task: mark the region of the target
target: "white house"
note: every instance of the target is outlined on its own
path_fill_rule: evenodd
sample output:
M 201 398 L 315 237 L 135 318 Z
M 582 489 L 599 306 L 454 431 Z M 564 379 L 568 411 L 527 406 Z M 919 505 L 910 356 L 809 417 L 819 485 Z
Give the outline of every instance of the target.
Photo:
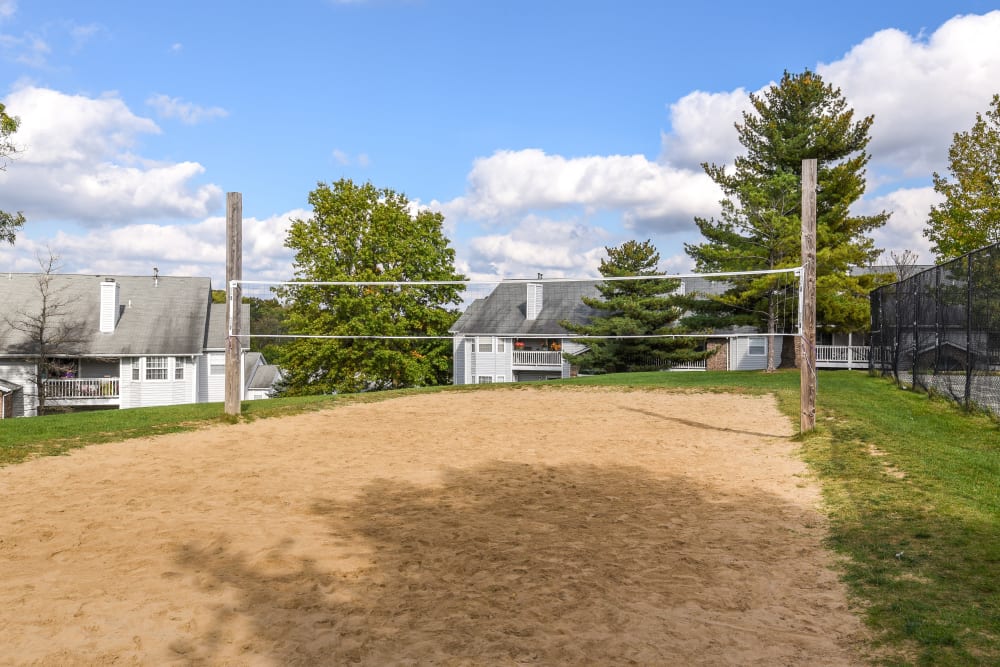
M 551 281 L 505 280 L 488 297 L 474 301 L 453 326 L 454 384 L 474 384 L 555 379 L 570 377 L 573 371 L 562 352 L 578 353 L 586 347 L 572 340 L 572 334 L 558 323 L 564 321 L 586 323 L 596 312 L 582 302 L 582 297 L 600 297 L 597 287 L 602 281 Z M 716 331 L 706 341 L 706 346 L 716 352 L 707 360 L 674 366 L 671 370 L 757 370 L 767 367 L 769 338 L 748 327 Z M 724 283 L 697 278 L 683 278 L 680 289 L 685 293 L 719 294 L 727 287 Z M 774 337 L 775 357 L 780 358 L 783 337 Z
M 51 367 L 43 381 L 46 409 L 75 410 L 141 407 L 224 400 L 225 304 L 212 304 L 210 279 L 188 277 L 0 274 L 0 394 L 4 417 L 36 415 L 39 404 L 35 380 L 38 342 L 23 330 L 23 323 L 42 314 L 40 278 L 52 278 L 48 288 L 49 332 L 61 332 L 60 342 L 45 353 Z
M 562 352 L 578 353 L 586 348 L 571 341 L 569 332 L 558 323 L 562 320 L 587 321 L 594 311 L 582 302 L 583 296 L 597 296 L 596 282 L 541 282 L 509 280 L 501 282 L 489 296 L 473 301 L 452 328 L 454 361 L 453 384 L 480 384 L 494 382 L 516 382 L 570 377 L 572 370 Z

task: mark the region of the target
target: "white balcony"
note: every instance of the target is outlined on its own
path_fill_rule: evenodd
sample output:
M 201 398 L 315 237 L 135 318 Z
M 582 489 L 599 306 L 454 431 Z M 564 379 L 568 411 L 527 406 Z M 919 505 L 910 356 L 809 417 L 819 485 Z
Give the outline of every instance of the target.
M 512 363 L 514 369 L 549 368 L 561 368 L 563 359 L 561 352 L 555 351 L 540 351 L 514 350 Z

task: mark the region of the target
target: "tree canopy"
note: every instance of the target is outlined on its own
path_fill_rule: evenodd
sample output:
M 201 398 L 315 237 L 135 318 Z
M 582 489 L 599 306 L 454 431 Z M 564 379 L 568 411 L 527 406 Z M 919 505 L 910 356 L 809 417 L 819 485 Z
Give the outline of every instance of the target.
M 977 113 L 975 122 L 969 131 L 955 133 L 949 152 L 949 171 L 951 179 L 933 173 L 934 190 L 944 197 L 944 202 L 931 208 L 928 224 L 923 234 L 931 241 L 933 251 L 941 262 L 953 259 L 979 248 L 1000 242 L 1000 93 L 993 96 L 991 105 L 985 115 Z
M 879 253 L 868 234 L 887 222 L 887 212 L 869 216 L 850 215 L 849 207 L 864 194 L 871 116 L 856 120 L 840 91 L 808 69 L 799 75 L 785 72 L 781 80 L 759 95 L 751 94 L 751 108 L 734 127 L 746 153 L 735 158 L 733 167 L 704 163 L 704 171 L 721 187 L 724 196 L 720 218 L 695 218 L 705 241 L 684 246 L 700 272 L 746 271 L 795 267 L 801 263 L 801 160 L 815 158 L 819 161 L 817 203 L 817 321 L 834 330 L 857 330 L 868 326 L 868 293 L 875 283 L 875 277 L 851 275 L 851 268 L 871 265 Z M 774 334 L 780 327 L 779 313 L 787 297 L 777 286 L 776 278 L 734 279 L 724 297 L 702 307 L 703 323 L 716 325 L 750 324 Z
M 677 321 L 684 315 L 684 297 L 676 292 L 681 285 L 678 279 L 656 279 L 604 281 L 597 286 L 600 298 L 583 298 L 584 303 L 600 313 L 585 324 L 565 321 L 561 325 L 572 333 L 590 336 L 629 336 L 682 333 Z M 706 353 L 696 351 L 697 341 L 687 338 L 626 338 L 622 339 L 582 339 L 588 346 L 587 351 L 577 355 L 567 355 L 570 361 L 583 367 L 615 372 L 663 368 L 672 363 L 704 358 Z M 599 269 L 602 276 L 609 278 L 665 275 L 656 268 L 661 257 L 649 240 L 641 242 L 630 240 L 617 247 L 606 247 L 608 257 L 602 260 Z
M 0 170 L 5 170 L 8 162 L 19 150 L 13 141 L 12 136 L 17 130 L 21 120 L 15 116 L 8 115 L 4 105 L 0 103 Z M 0 210 L 0 242 L 4 241 L 12 245 L 16 237 L 16 233 L 23 225 L 25 218 L 21 212 L 11 213 Z
M 350 336 L 344 339 L 296 339 L 281 348 L 280 359 L 289 393 L 350 392 L 448 383 L 451 371 L 451 344 L 449 340 L 403 340 L 365 339 L 360 336 L 445 336 L 458 316 L 459 286 L 347 286 L 310 285 L 285 289 L 279 294 L 287 305 L 289 333 L 322 336 Z M 296 281 L 432 281 L 463 280 L 454 267 L 454 252 L 443 232 L 443 215 L 425 210 L 413 212 L 405 195 L 367 183 L 360 186 L 345 178 L 330 185 L 321 183 L 309 194 L 313 217 L 293 220 L 285 244 L 293 250 Z

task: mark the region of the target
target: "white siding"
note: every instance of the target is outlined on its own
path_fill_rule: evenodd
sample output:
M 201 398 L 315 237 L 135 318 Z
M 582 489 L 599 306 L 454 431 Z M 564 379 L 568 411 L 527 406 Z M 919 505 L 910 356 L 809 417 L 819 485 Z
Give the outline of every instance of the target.
M 8 382 L 22 386 L 22 390 L 15 393 L 13 404 L 13 416 L 35 416 L 37 412 L 36 388 L 32 379 L 34 375 L 34 364 L 29 362 L 5 360 L 0 362 L 0 378 Z
M 767 368 L 767 342 L 769 338 L 765 335 L 752 337 L 757 340 L 763 340 L 763 354 L 749 354 L 752 343 L 751 337 L 742 337 L 731 339 L 729 364 L 730 370 L 762 370 Z M 776 366 L 780 361 L 783 337 L 775 337 L 775 360 Z
M 128 408 L 184 404 L 192 402 L 193 388 L 197 380 L 195 364 L 188 357 L 168 358 L 166 379 L 146 380 L 146 357 L 137 357 L 133 360 L 122 359 L 120 387 L 121 396 L 120 407 Z M 185 370 L 183 379 L 175 379 L 175 365 L 179 361 Z M 133 380 L 133 365 L 136 360 L 139 364 L 139 380 Z
M 513 342 L 511 338 L 495 337 L 478 337 L 474 339 L 466 339 L 475 343 L 467 349 L 471 355 L 470 371 L 467 380 L 471 383 L 478 383 L 480 377 L 488 377 L 495 382 L 501 377 L 507 382 L 512 376 L 512 364 Z M 486 347 L 490 351 L 480 351 L 481 347 Z M 497 351 L 502 347 L 504 351 Z
M 225 377 L 224 368 L 226 355 L 222 352 L 213 352 L 199 357 L 199 397 L 198 402 L 222 402 L 225 398 Z M 212 369 L 220 366 L 224 372 L 213 374 Z
M 465 338 L 460 336 L 453 337 L 453 385 L 460 385 L 467 384 L 467 356 L 466 351 Z

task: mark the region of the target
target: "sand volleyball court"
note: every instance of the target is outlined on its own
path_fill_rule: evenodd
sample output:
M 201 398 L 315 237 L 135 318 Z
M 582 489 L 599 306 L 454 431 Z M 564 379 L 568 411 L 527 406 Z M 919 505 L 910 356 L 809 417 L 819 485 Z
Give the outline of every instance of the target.
M 0 664 L 23 665 L 479 665 L 854 664 L 861 630 L 821 544 L 825 531 L 816 485 L 795 455 L 792 426 L 767 396 L 527 387 L 411 396 L 300 415 L 93 447 L 0 469 Z

